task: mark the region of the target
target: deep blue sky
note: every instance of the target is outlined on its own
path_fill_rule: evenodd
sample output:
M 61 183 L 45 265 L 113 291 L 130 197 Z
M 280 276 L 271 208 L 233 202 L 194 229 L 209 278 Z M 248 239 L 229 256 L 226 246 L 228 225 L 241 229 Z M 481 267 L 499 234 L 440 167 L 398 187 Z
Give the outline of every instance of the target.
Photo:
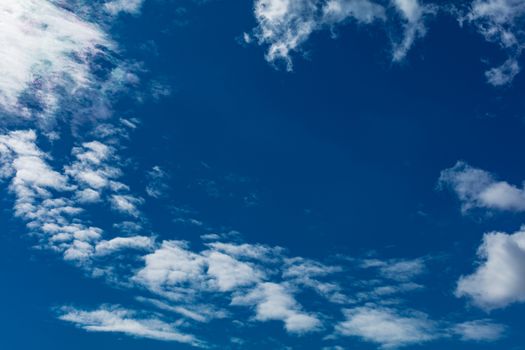
M 293 53 L 293 72 L 274 67 L 264 59 L 264 45 L 242 43 L 242 34 L 257 26 L 251 1 L 211 1 L 202 4 L 147 0 L 139 15 L 122 14 L 107 30 L 119 45 L 122 58 L 142 63 L 141 79 L 153 79 L 171 88 L 171 95 L 136 103 L 125 99 L 115 103 L 114 116 L 140 120 L 140 125 L 123 144 L 120 156 L 126 166 L 121 181 L 129 185 L 139 197 L 146 198 L 147 171 L 158 165 L 168 174 L 163 197 L 143 203 L 144 227 L 162 240 L 185 239 L 201 249 L 201 233 L 239 231 L 245 242 L 284 247 L 290 255 L 330 262 L 343 256 L 361 259 L 370 255 L 382 260 L 426 258 L 427 271 L 419 280 L 425 291 L 403 296 L 406 305 L 447 323 L 486 318 L 508 327 L 505 337 L 494 342 L 460 342 L 452 336 L 407 346 L 425 349 L 521 349 L 525 341 L 522 317 L 525 308 L 519 303 L 488 313 L 453 295 L 459 276 L 472 273 L 483 233 L 493 231 L 516 232 L 522 223 L 522 214 L 496 211 L 461 213 L 459 200 L 448 191 L 436 189 L 441 171 L 461 160 L 520 187 L 525 169 L 519 155 L 525 144 L 524 74 L 518 74 L 511 83 L 497 87 L 488 84 L 483 73 L 495 63 L 505 61 L 506 53 L 484 39 L 474 27 L 460 27 L 455 17 L 439 14 L 428 21 L 426 37 L 416 41 L 403 62 L 393 63 L 390 57 L 390 37 L 381 24 L 362 26 L 351 23 L 335 28 L 335 39 L 327 29 L 313 33 L 298 53 Z M 117 304 L 139 309 L 146 306 L 133 299 L 139 294 L 92 277 L 48 251 L 34 249 L 35 238 L 27 233 L 24 221 L 12 216 L 13 197 L 6 182 L 0 206 L 0 263 L 3 279 L 0 289 L 1 349 L 186 349 L 188 345 L 131 337 L 123 334 L 86 332 L 56 318 L 56 309 L 68 304 L 91 310 L 101 304 Z M 315 349 L 338 345 L 354 349 L 374 349 L 380 346 L 353 336 L 323 341 L 324 334 L 287 335 L 278 321 L 256 322 L 239 332 L 224 320 L 194 327 L 195 335 L 215 341 L 219 348 L 277 349 L 283 344 L 295 349 Z M 68 155 L 73 140 L 67 135 L 54 143 L 40 146 L 48 152 Z M 105 229 L 112 229 L 108 213 L 93 211 L 92 220 Z M 229 346 L 221 335 L 229 333 L 246 338 L 250 345 Z M 371 279 L 369 270 L 350 269 L 346 273 L 354 280 Z M 319 304 L 306 293 L 301 300 L 305 308 L 337 308 Z M 180 208 L 189 209 L 186 215 L 203 223 L 203 227 L 180 222 Z M 240 309 L 234 318 L 251 319 L 250 310 Z M 57 169 L 64 166 L 60 156 L 55 156 Z

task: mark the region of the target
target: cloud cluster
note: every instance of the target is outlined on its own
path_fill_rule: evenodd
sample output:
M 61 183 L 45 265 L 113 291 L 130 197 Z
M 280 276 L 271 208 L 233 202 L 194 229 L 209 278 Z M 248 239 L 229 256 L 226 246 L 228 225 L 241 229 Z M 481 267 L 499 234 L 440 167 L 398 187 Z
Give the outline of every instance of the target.
M 99 123 L 75 142 L 69 154 L 58 159 L 42 143 L 42 136 L 51 134 L 56 117 L 65 111 L 74 114 L 86 109 L 96 118 L 111 118 L 111 97 L 125 83 L 134 83 L 139 79 L 111 56 L 116 47 L 99 25 L 86 21 L 64 7 L 66 2 L 42 0 L 6 0 L 0 6 L 0 107 L 5 114 L 31 124 L 35 128 L 10 131 L 0 134 L 0 177 L 5 180 L 14 199 L 14 214 L 25 222 L 39 249 L 49 249 L 78 266 L 90 277 L 103 278 L 135 297 L 149 312 L 134 311 L 130 308 L 103 305 L 94 309 L 61 308 L 59 318 L 88 331 L 124 333 L 132 336 L 204 346 L 204 342 L 192 334 L 192 327 L 219 319 L 243 325 L 261 322 L 280 322 L 285 332 L 298 336 L 311 332 L 328 332 L 335 339 L 350 336 L 390 348 L 427 342 L 442 336 L 437 331 L 454 329 L 454 334 L 465 340 L 493 341 L 500 337 L 502 328 L 486 320 L 465 322 L 444 327 L 425 314 L 408 308 L 406 294 L 425 290 L 417 279 L 427 271 L 426 259 L 342 259 L 333 264 L 291 255 L 284 248 L 240 242 L 238 237 L 208 233 L 199 248 L 177 239 L 163 240 L 144 231 L 142 224 L 147 221 L 140 207 L 146 200 L 123 182 L 124 164 L 119 157 L 119 145 L 136 123 L 129 120 L 113 120 Z M 350 22 L 365 24 L 395 20 L 402 28 L 402 37 L 393 44 L 393 60 L 401 60 L 416 39 L 426 34 L 425 20 L 434 11 L 432 6 L 421 4 L 416 0 L 394 0 L 387 6 L 367 0 L 255 0 L 255 13 L 258 24 L 252 36 L 268 48 L 267 59 L 272 62 L 282 60 L 292 69 L 291 53 L 297 52 L 314 31 Z M 521 271 L 516 268 L 521 259 L 522 234 L 488 236 L 480 255 L 487 260 L 473 275 L 464 277 L 458 286 L 458 292 L 474 297 L 482 305 L 499 305 L 522 300 Z M 461 179 L 466 170 L 456 169 L 442 179 L 476 206 L 520 210 L 520 189 L 490 180 L 472 183 Z M 138 12 L 143 1 L 97 1 L 111 15 Z M 158 199 L 165 191 L 166 173 L 157 167 L 152 170 L 146 194 Z M 513 272 L 498 282 L 506 286 L 504 292 L 484 285 L 492 277 L 494 268 L 503 266 Z M 104 213 L 104 222 L 93 223 L 92 210 Z M 366 278 L 353 280 L 350 272 L 366 273 Z M 240 309 L 248 310 L 248 318 Z
M 468 297 L 476 306 L 489 310 L 505 307 L 512 303 L 525 301 L 525 232 L 521 228 L 518 232 L 511 234 L 500 232 L 490 232 L 485 234 L 478 250 L 479 263 L 472 274 L 461 277 L 457 284 L 456 293 L 457 297 Z M 503 211 L 520 212 L 525 211 L 525 190 L 504 181 L 499 181 L 490 173 L 480 169 L 474 168 L 463 162 L 459 162 L 453 167 L 442 171 L 439 182 L 440 186 L 445 186 L 451 188 L 461 201 L 464 214 L 473 208 L 480 208 Z
M 392 58 L 395 62 L 403 59 L 416 39 L 425 35 L 426 31 L 425 20 L 427 16 L 435 12 L 433 6 L 422 4 L 417 0 L 396 0 L 392 2 L 391 8 L 381 3 L 368 0 L 310 0 L 306 1 L 294 0 L 255 0 L 254 13 L 258 26 L 254 29 L 253 35 L 260 45 L 269 46 L 265 58 L 272 63 L 284 61 L 288 70 L 292 70 L 292 53 L 300 51 L 303 45 L 309 38 L 313 32 L 333 27 L 353 21 L 359 25 L 367 25 L 377 22 L 383 23 L 391 20 L 401 25 L 403 33 L 400 40 L 394 34 Z M 251 36 L 245 35 L 246 41 L 251 41 Z
M 89 21 L 67 9 L 69 4 L 62 1 L 36 0 L 7 0 L 0 3 L 0 112 L 11 124 L 28 126 L 45 131 L 47 136 L 53 139 L 60 137 L 57 128 L 58 121 L 64 121 L 74 130 L 87 121 L 106 119 L 112 117 L 111 102 L 113 97 L 128 86 L 136 85 L 139 79 L 134 73 L 133 65 L 117 58 L 117 46 L 103 29 L 103 24 Z M 84 8 L 97 7 L 97 3 L 90 4 L 82 2 L 76 9 L 80 14 Z
M 210 322 L 215 319 L 227 319 L 245 322 L 281 322 L 286 333 L 301 335 L 305 333 L 329 331 L 336 337 L 353 336 L 388 347 L 398 347 L 432 340 L 436 337 L 431 329 L 435 322 L 419 311 L 403 314 L 404 295 L 425 289 L 414 281 L 427 271 L 425 258 L 405 260 L 399 259 L 382 260 L 375 258 L 342 260 L 339 264 L 329 265 L 308 258 L 289 256 L 283 248 L 231 241 L 239 237 L 224 235 L 207 235 L 202 243 L 205 249 L 197 250 L 186 242 L 174 240 L 159 240 L 151 235 L 107 235 L 104 230 L 90 224 L 84 211 L 86 206 L 115 206 L 114 200 L 116 196 L 131 205 L 135 196 L 129 192 L 129 187 L 119 181 L 120 165 L 115 149 L 100 140 L 82 143 L 72 149 L 72 162 L 60 171 L 52 169 L 50 155 L 40 150 L 35 131 L 15 131 L 0 136 L 1 174 L 10 181 L 10 188 L 15 197 L 15 211 L 39 239 L 40 246 L 62 253 L 65 260 L 74 262 L 91 276 L 102 278 L 137 295 L 137 300 L 156 309 L 155 314 L 165 317 L 174 313 L 187 324 Z M 96 311 L 70 309 L 59 317 L 90 331 L 122 332 L 136 336 L 193 343 L 195 338 L 187 328 L 182 331 L 163 321 L 153 321 L 156 317 L 145 315 L 137 317 L 125 309 L 118 308 L 112 311 L 102 307 Z M 123 212 L 140 225 L 143 214 L 121 203 L 121 210 L 114 213 L 115 221 Z M 369 279 L 353 282 L 347 274 L 354 269 L 365 271 Z M 250 320 L 239 320 L 236 314 L 239 307 L 246 307 L 254 314 Z M 97 201 L 87 201 L 79 194 L 89 190 L 97 194 Z M 311 292 L 317 296 L 314 303 L 303 295 Z M 335 324 L 326 321 L 340 319 Z
M 63 253 L 65 259 L 87 266 L 98 250 L 106 251 L 125 246 L 138 246 L 130 242 L 131 238 L 121 241 L 103 241 L 103 230 L 90 224 L 84 217 L 85 205 L 103 200 L 103 189 L 108 188 L 107 202 L 118 196 L 136 198 L 130 195 L 114 193 L 126 193 L 128 187 L 115 180 L 120 173 L 119 168 L 109 167 L 105 162 L 111 160 L 116 165 L 115 158 L 109 158 L 110 148 L 98 141 L 85 143 L 80 147 L 73 148 L 72 153 L 74 157 L 73 162 L 65 167 L 63 173 L 53 169 L 49 163 L 52 159 L 50 155 L 42 151 L 37 145 L 37 136 L 35 130 L 13 131 L 0 136 L 0 173 L 6 178 L 10 178 L 9 190 L 15 195 L 14 214 L 27 222 L 27 227 L 39 237 L 39 246 Z
M 104 162 L 110 158 L 114 166 L 119 163 L 110 157 L 110 147 L 98 141 L 86 143 L 73 149 L 73 162 L 61 172 L 55 170 L 46 162 L 52 158 L 38 148 L 35 131 L 16 131 L 0 136 L 0 149 L 3 177 L 12 177 L 10 187 L 16 198 L 16 212 L 40 238 L 42 246 L 62 252 L 65 260 L 73 261 L 96 277 L 106 277 L 109 281 L 138 294 L 138 300 L 157 309 L 156 314 L 177 314 L 180 319 L 195 323 L 209 322 L 214 319 L 236 318 L 236 308 L 246 307 L 253 311 L 251 322 L 281 321 L 286 332 L 298 335 L 332 329 L 333 334 L 338 337 L 352 336 L 390 348 L 430 341 L 437 337 L 433 329 L 436 323 L 422 313 L 415 311 L 405 315 L 398 306 L 404 294 L 422 290 L 422 286 L 412 281 L 427 271 L 424 259 L 404 260 L 390 260 L 370 259 L 359 260 L 356 265 L 373 276 L 370 280 L 352 284 L 345 276 L 350 268 L 339 265 L 327 265 L 317 261 L 300 257 L 288 257 L 284 249 L 257 244 L 237 243 L 222 239 L 221 235 L 208 235 L 203 250 L 198 251 L 185 242 L 168 240 L 157 243 L 155 237 L 149 235 L 117 236 L 106 238 L 103 230 L 87 224 L 83 216 L 82 205 L 110 205 L 115 197 L 109 184 L 117 179 L 116 170 L 108 171 Z M 59 317 L 89 331 L 119 332 L 141 337 L 182 342 L 199 345 L 199 341 L 186 329 L 182 331 L 173 325 L 152 316 L 137 316 L 127 309 L 102 307 L 96 311 L 69 309 Z M 308 291 L 313 291 L 319 297 L 317 303 L 335 306 L 346 318 L 335 324 L 327 324 L 326 319 L 339 319 L 338 315 L 312 308 L 310 301 L 306 306 L 300 299 Z M 87 189 L 100 193 L 98 202 L 87 202 L 77 195 Z M 469 339 L 474 337 L 472 327 L 458 326 L 465 334 L 460 338 Z M 493 340 L 484 328 L 480 340 Z M 128 186 L 121 184 L 113 190 L 128 190 Z M 143 215 L 139 212 L 130 216 L 136 219 Z M 118 261 L 135 262 L 118 265 Z M 131 194 L 118 196 L 136 198 Z M 104 195 L 103 189 L 111 192 Z M 143 292 L 151 296 L 142 297 Z
M 519 0 L 475 0 L 472 4 L 470 10 L 466 16 L 467 21 L 474 25 L 487 41 L 495 43 L 508 53 L 508 59 L 499 66 L 490 69 L 485 73 L 488 82 L 495 86 L 500 86 L 505 85 L 511 82 L 521 69 L 518 62 L 525 44 L 525 32 L 523 28 L 523 22 L 525 19 L 525 4 Z
M 313 32 L 334 28 L 352 22 L 362 25 L 376 24 L 384 28 L 392 41 L 392 61 L 398 62 L 404 59 L 416 41 L 426 35 L 428 19 L 439 14 L 453 15 L 462 25 L 467 25 L 474 28 L 488 41 L 496 44 L 507 53 L 508 58 L 498 66 L 488 69 L 485 73 L 488 83 L 495 86 L 508 85 L 520 71 L 519 59 L 525 44 L 525 32 L 522 25 L 525 18 L 525 7 L 521 0 L 476 0 L 462 8 L 447 4 L 425 2 L 417 0 L 392 0 L 388 1 L 356 0 L 254 0 L 254 14 L 257 24 L 252 35 L 244 33 L 245 41 L 249 43 L 255 39 L 259 45 L 267 46 L 266 59 L 269 63 L 284 62 L 287 70 L 293 70 L 292 57 L 294 53 L 300 53 Z

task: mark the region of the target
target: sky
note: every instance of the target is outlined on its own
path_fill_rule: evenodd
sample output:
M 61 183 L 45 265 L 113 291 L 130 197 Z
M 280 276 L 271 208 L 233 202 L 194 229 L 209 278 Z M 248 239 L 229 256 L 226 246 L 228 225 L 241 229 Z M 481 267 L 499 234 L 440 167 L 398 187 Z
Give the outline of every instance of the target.
M 518 155 L 525 146 L 525 76 L 523 72 L 525 40 L 525 0 L 243 0 L 1 0 L 0 5 L 0 295 L 0 349 L 323 349 L 525 349 L 525 330 L 522 320 L 525 309 L 525 166 Z

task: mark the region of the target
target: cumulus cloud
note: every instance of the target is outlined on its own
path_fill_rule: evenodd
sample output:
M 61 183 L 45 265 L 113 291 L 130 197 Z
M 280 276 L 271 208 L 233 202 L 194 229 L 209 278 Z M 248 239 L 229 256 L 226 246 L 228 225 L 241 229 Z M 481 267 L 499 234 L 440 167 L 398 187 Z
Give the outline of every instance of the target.
M 520 212 L 525 210 L 525 190 L 521 188 L 504 181 L 498 181 L 493 175 L 486 171 L 472 167 L 464 162 L 458 162 L 456 165 L 441 172 L 438 185 L 442 188 L 447 187 L 453 190 L 461 201 L 463 213 L 473 208 L 482 208 L 500 210 L 504 210 Z
M 125 249 L 152 250 L 154 247 L 155 242 L 153 237 L 141 236 L 133 236 L 131 237 L 117 237 L 110 240 L 105 241 L 101 241 L 96 245 L 95 250 L 97 255 L 102 256 L 111 254 L 119 251 Z
M 122 191 L 128 187 L 108 178 L 119 175 L 121 170 L 104 165 L 107 161 L 116 159 L 108 157 L 111 153 L 109 147 L 97 141 L 84 143 L 81 147 L 73 148 L 73 163 L 65 166 L 63 172 L 56 171 L 49 163 L 53 158 L 39 148 L 36 132 L 32 130 L 14 131 L 0 136 L 0 173 L 6 179 L 10 178 L 9 190 L 15 197 L 15 215 L 26 221 L 27 227 L 39 238 L 38 247 L 62 253 L 65 260 L 74 262 L 90 269 L 95 256 L 106 255 L 115 250 L 126 248 L 145 249 L 153 245 L 152 237 L 116 237 L 111 240 L 101 241 L 104 233 L 102 229 L 91 225 L 83 216 L 86 212 L 82 205 L 98 203 L 102 200 L 101 191 L 107 187 L 109 191 Z M 128 207 L 122 206 L 121 210 L 131 211 Z M 121 195 L 124 199 L 128 199 L 129 195 Z M 135 211 L 130 212 L 136 216 Z
M 525 231 L 522 230 L 513 234 L 507 234 L 498 232 L 484 234 L 483 241 L 477 252 L 481 263 L 473 274 L 461 277 L 457 284 L 456 295 L 460 297 L 469 297 L 475 305 L 487 310 L 505 307 L 512 303 L 525 301 Z
M 254 305 L 256 310 L 256 314 L 255 318 L 260 321 L 279 320 L 284 322 L 286 330 L 292 333 L 303 333 L 318 330 L 321 325 L 320 319 L 311 314 L 305 313 L 287 288 L 283 285 L 269 282 L 266 282 L 259 285 L 247 294 L 235 296 L 232 301 L 232 305 Z
M 437 328 L 434 322 L 429 320 L 428 316 L 422 313 L 410 311 L 401 312 L 394 309 L 371 305 L 344 310 L 346 320 L 338 324 L 336 330 L 340 335 L 359 337 L 366 341 L 375 343 L 385 349 L 396 348 L 403 346 L 414 345 L 424 343 L 432 340 L 439 336 L 436 333 Z
M 172 341 L 190 344 L 196 346 L 203 347 L 205 344 L 192 335 L 184 333 L 178 329 L 176 324 L 167 323 L 157 318 L 141 318 L 137 312 L 115 306 L 102 306 L 100 309 L 88 311 L 68 307 L 62 309 L 59 317 L 61 320 L 73 323 L 77 326 L 88 331 L 99 332 L 111 332 L 122 333 L 136 337 L 153 339 L 164 341 Z

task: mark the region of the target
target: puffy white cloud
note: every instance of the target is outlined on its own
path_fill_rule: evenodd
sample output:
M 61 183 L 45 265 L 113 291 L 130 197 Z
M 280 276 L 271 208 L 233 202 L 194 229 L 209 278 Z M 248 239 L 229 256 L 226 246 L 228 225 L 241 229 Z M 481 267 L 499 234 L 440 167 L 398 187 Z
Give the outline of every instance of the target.
M 185 333 L 179 330 L 175 324 L 167 323 L 157 318 L 141 318 L 137 312 L 115 306 L 103 306 L 97 310 L 87 311 L 71 308 L 63 308 L 59 317 L 61 320 L 73 323 L 77 326 L 88 331 L 99 332 L 113 332 L 122 333 L 137 337 L 146 338 L 164 341 L 173 341 L 203 347 L 205 344 L 199 340 L 193 335 Z
M 525 211 L 525 190 L 510 184 L 504 181 L 497 181 L 492 174 L 480 169 L 474 168 L 463 162 L 459 162 L 453 167 L 442 171 L 439 181 L 439 186 L 444 187 L 450 187 L 456 194 L 462 203 L 462 210 L 465 212 L 474 207 L 502 210 L 517 211 Z
M 385 349 L 424 343 L 434 339 L 438 336 L 436 333 L 437 327 L 424 313 L 410 311 L 400 312 L 394 309 L 371 305 L 344 310 L 346 320 L 338 324 L 336 329 L 339 334 L 345 336 L 352 336 L 359 337 L 366 341 L 378 344 Z
M 101 241 L 96 245 L 95 249 L 97 255 L 102 256 L 112 254 L 121 250 L 126 249 L 151 250 L 155 247 L 155 241 L 153 237 L 141 236 L 133 236 L 131 237 L 117 237 L 110 240 Z
M 478 253 L 481 263 L 473 274 L 461 277 L 458 282 L 456 292 L 457 296 L 464 296 L 468 297 L 473 301 L 475 305 L 488 310 L 504 307 L 512 303 L 525 301 L 525 231 L 520 231 L 513 234 L 508 234 L 497 232 L 485 234 L 483 238 L 483 242 L 479 248 Z
M 260 321 L 279 320 L 284 322 L 287 331 L 293 333 L 304 333 L 319 330 L 321 326 L 321 321 L 314 315 L 304 312 L 288 289 L 284 285 L 268 282 L 260 284 L 248 293 L 235 296 L 232 301 L 232 305 L 254 305 L 256 312 L 256 319 Z
M 198 254 L 189 251 L 186 244 L 182 242 L 172 241 L 164 241 L 159 249 L 145 256 L 145 266 L 136 273 L 135 280 L 149 289 L 161 295 L 177 300 L 191 298 L 193 293 L 191 289 L 201 290 L 205 290 L 205 258 Z
M 57 172 L 47 163 L 52 158 L 39 148 L 35 131 L 14 131 L 0 136 L 0 163 L 1 173 L 7 178 L 11 177 L 9 189 L 15 196 L 15 215 L 25 220 L 28 228 L 39 238 L 38 246 L 62 253 L 65 260 L 74 262 L 85 268 L 90 268 L 96 253 L 100 256 L 125 247 L 145 249 L 153 245 L 153 237 L 117 237 L 112 240 L 100 242 L 103 235 L 102 229 L 92 226 L 80 216 L 86 211 L 79 205 L 93 203 L 100 200 L 100 188 L 94 189 L 87 187 L 83 174 L 89 173 L 102 174 L 107 177 L 109 172 L 119 173 L 118 169 L 108 171 L 104 163 L 109 160 L 110 148 L 99 142 L 84 143 L 81 147 L 74 148 L 73 152 L 75 159 L 71 165 L 65 167 L 64 173 Z M 107 180 L 110 185 L 117 182 Z
M 261 271 L 253 268 L 249 263 L 241 262 L 230 256 L 219 252 L 211 251 L 206 255 L 208 268 L 207 273 L 213 278 L 217 285 L 219 290 L 224 291 L 230 291 L 238 288 L 242 286 L 249 286 L 261 280 L 264 276 Z
M 462 340 L 466 341 L 485 342 L 490 342 L 498 340 L 505 335 L 506 327 L 500 324 L 494 323 L 489 320 L 476 320 L 461 323 L 456 325 L 453 329 L 454 332 L 460 336 Z

